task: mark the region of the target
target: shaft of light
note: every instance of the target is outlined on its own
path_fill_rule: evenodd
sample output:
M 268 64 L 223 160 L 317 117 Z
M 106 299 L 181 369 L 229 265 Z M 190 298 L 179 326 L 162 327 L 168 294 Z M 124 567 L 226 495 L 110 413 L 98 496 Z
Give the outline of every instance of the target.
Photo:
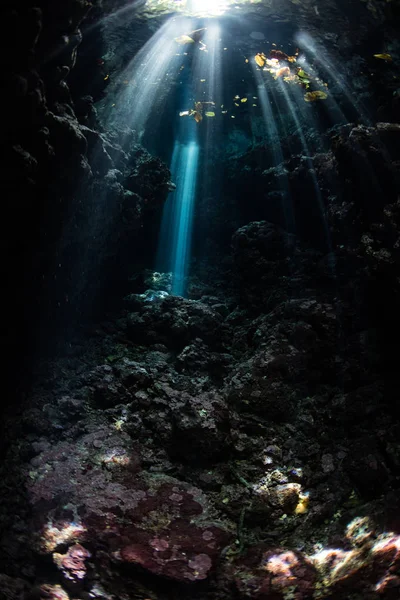
M 366 124 L 370 124 L 371 120 L 368 115 L 365 109 L 347 82 L 345 76 L 340 73 L 340 61 L 335 63 L 326 50 L 315 42 L 311 35 L 305 32 L 299 32 L 296 37 L 296 42 L 301 49 L 311 54 L 315 63 L 331 77 L 351 105 L 356 108 L 361 121 Z
M 273 163 L 270 167 L 275 167 L 283 164 L 284 160 L 278 127 L 277 127 L 271 104 L 272 100 L 267 87 L 268 84 L 263 80 L 261 72 L 253 65 L 253 73 L 256 79 L 257 85 L 257 93 L 261 107 L 266 131 L 266 135 L 265 144 L 272 150 Z M 283 194 L 282 199 L 282 209 L 286 228 L 291 231 L 294 231 L 295 222 L 290 193 L 287 175 L 281 179 L 282 190 Z
M 177 204 L 176 202 L 177 190 L 169 194 L 164 207 L 159 238 L 156 262 L 156 270 L 163 272 L 171 272 L 173 267 L 171 257 L 172 250 L 174 243 L 174 235 L 178 217 L 177 210 Z M 181 144 L 177 141 L 175 141 L 170 167 L 172 181 L 177 181 L 179 160 L 181 156 Z
M 190 253 L 193 219 L 193 212 L 195 199 L 199 157 L 199 147 L 197 143 L 193 141 L 180 147 L 179 157 L 177 159 L 177 189 L 175 193 L 175 206 L 174 215 L 175 225 L 174 229 L 172 271 L 172 293 L 176 295 L 183 295 L 185 290 L 185 278 L 187 274 Z
M 285 98 L 286 103 L 297 129 L 297 135 L 298 135 L 305 154 L 305 158 L 309 168 L 309 173 L 312 180 L 318 207 L 322 221 L 324 230 L 324 235 L 328 248 L 332 251 L 329 229 L 327 225 L 325 214 L 325 210 L 320 188 L 316 174 L 313 162 L 311 158 L 309 149 L 298 114 L 299 110 L 295 96 L 290 94 L 285 83 L 280 80 L 279 79 L 278 84 Z
M 223 14 L 229 7 L 229 2 L 226 0 L 186 0 L 186 2 L 181 4 L 187 5 L 185 7 L 189 14 L 199 17 L 200 16 L 210 17 L 211 16 L 218 16 Z
M 114 102 L 113 119 L 120 125 L 130 127 L 140 133 L 145 127 L 150 115 L 158 111 L 162 111 L 163 105 L 174 84 L 174 80 L 177 75 L 181 61 L 179 54 L 180 47 L 174 39 L 181 34 L 182 24 L 180 20 L 170 19 L 160 28 L 135 56 L 122 74 L 121 79 L 124 83 Z

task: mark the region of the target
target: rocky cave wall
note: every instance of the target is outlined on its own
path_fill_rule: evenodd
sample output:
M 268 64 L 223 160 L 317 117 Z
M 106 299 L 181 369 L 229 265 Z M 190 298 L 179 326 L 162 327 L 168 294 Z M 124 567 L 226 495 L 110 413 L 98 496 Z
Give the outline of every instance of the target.
M 161 205 L 167 194 L 169 182 L 168 169 L 138 146 L 134 131 L 104 133 L 97 119 L 93 101 L 100 98 L 106 85 L 96 60 L 103 52 L 102 20 L 109 12 L 121 6 L 122 2 L 91 2 L 76 0 L 60 3 L 33 1 L 26 3 L 4 3 L 1 10 L 11 38 L 2 52 L 3 93 L 2 97 L 6 118 L 3 125 L 1 183 L 4 202 L 2 244 L 2 280 L 6 291 L 4 337 L 12 388 L 15 382 L 17 356 L 24 361 L 24 372 L 28 374 L 30 354 L 45 351 L 54 330 L 66 332 L 82 317 L 96 311 L 110 286 L 118 284 L 118 277 L 112 282 L 113 266 L 118 263 L 124 272 L 120 257 L 138 257 L 139 263 L 145 253 L 141 232 L 144 216 Z M 82 41 L 82 21 L 87 32 L 78 78 L 69 89 L 69 79 L 77 64 L 78 49 Z M 87 80 L 92 95 L 88 95 Z

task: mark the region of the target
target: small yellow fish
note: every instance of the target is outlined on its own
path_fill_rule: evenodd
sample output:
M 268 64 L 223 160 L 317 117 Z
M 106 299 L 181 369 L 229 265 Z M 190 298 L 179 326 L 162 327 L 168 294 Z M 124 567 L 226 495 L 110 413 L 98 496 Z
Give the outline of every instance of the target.
M 262 68 L 265 65 L 266 61 L 266 57 L 264 53 L 258 53 L 254 58 L 257 65 Z
M 384 53 L 380 54 L 374 54 L 373 56 L 376 58 L 381 59 L 387 61 L 391 61 L 393 60 L 391 55 L 387 53 Z

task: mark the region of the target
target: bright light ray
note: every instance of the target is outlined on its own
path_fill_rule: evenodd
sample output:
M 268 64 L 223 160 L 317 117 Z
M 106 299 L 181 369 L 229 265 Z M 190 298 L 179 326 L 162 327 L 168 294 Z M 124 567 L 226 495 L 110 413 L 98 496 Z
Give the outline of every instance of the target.
M 194 102 L 214 102 L 215 104 L 203 104 L 201 123 L 195 123 L 193 117 L 187 116 L 180 118 L 178 139 L 175 143 L 170 168 L 173 180 L 176 184 L 176 190 L 169 196 L 164 210 L 157 261 L 157 270 L 167 270 L 172 272 L 172 294 L 184 295 L 190 257 L 193 215 L 198 178 L 200 150 L 197 138 L 200 128 L 205 128 L 205 138 L 203 142 L 204 157 L 203 183 L 207 176 L 206 168 L 208 152 L 215 146 L 218 127 L 215 117 L 206 116 L 206 112 L 215 113 L 219 107 L 222 95 L 221 74 L 221 48 L 220 29 L 218 23 L 212 23 L 207 28 L 203 41 L 208 52 L 199 50 L 194 57 L 191 75 L 191 83 L 186 90 L 185 97 L 186 105 L 181 105 L 184 110 L 194 106 Z
M 164 207 L 159 238 L 158 248 L 156 262 L 156 270 L 162 272 L 170 272 L 172 268 L 171 253 L 174 242 L 173 237 L 174 229 L 178 216 L 176 208 L 177 204 L 175 200 L 176 196 L 176 191 L 169 194 Z M 179 160 L 181 156 L 181 144 L 176 140 L 174 147 L 170 166 L 171 178 L 175 183 L 178 173 Z
M 268 90 L 268 84 L 264 80 L 261 72 L 254 63 L 252 66 L 257 85 L 257 93 L 262 112 L 264 122 L 266 130 L 266 136 L 265 145 L 271 149 L 273 157 L 273 163 L 272 168 L 284 164 L 284 158 L 278 129 L 272 107 L 272 102 L 270 94 Z M 290 193 L 287 175 L 280 178 L 283 192 L 282 201 L 282 208 L 285 221 L 285 228 L 290 231 L 294 231 L 295 220 L 290 197 Z
M 205 112 L 208 110 L 215 113 L 216 117 L 204 118 L 201 126 L 205 131 L 205 138 L 203 146 L 204 152 L 204 164 L 202 170 L 202 184 L 207 187 L 208 171 L 209 161 L 213 151 L 220 146 L 220 137 L 222 122 L 219 114 L 222 102 L 223 92 L 222 67 L 222 51 L 221 28 L 217 21 L 213 21 L 208 24 L 203 41 L 207 48 L 207 52 L 198 52 L 195 57 L 193 65 L 193 76 L 195 92 L 195 100 L 204 101 L 211 101 L 215 103 L 214 105 L 206 105 Z
M 202 40 L 207 48 L 207 52 L 204 51 L 196 53 L 193 65 L 193 72 L 194 88 L 196 95 L 196 101 L 214 101 L 219 109 L 218 103 L 222 96 L 221 56 L 222 52 L 221 30 L 218 22 L 211 22 L 207 27 L 204 38 Z M 205 81 L 200 80 L 205 79 Z
M 151 114 L 161 109 L 172 88 L 182 60 L 179 54 L 179 47 L 174 39 L 182 34 L 182 21 L 170 19 L 160 28 L 135 56 L 121 76 L 121 80 L 125 82 L 114 101 L 115 109 L 110 113 L 115 121 L 121 126 L 129 126 L 140 134 L 144 129 Z M 187 20 L 183 20 L 187 27 Z
M 242 5 L 259 3 L 263 0 L 160 0 L 147 0 L 145 6 L 145 11 L 151 15 L 152 10 L 156 16 L 159 13 L 160 9 L 165 12 L 177 12 L 196 17 L 214 17 L 221 16 L 231 8 L 237 8 Z
M 345 114 L 331 93 L 330 94 L 328 90 L 329 98 L 329 109 L 327 110 L 327 114 L 330 121 L 334 125 L 343 123 L 344 124 L 348 123 L 349 121 Z M 318 75 L 313 67 L 309 62 L 305 56 L 306 55 L 301 55 L 300 59 L 297 62 L 299 66 L 312 76 L 317 77 Z M 320 129 L 319 128 L 319 124 L 315 118 L 313 121 L 313 127 Z M 303 116 L 313 114 L 308 110 L 305 111 L 307 112 L 303 111 Z M 307 110 L 310 106 L 305 105 L 304 100 L 303 104 Z
M 300 108 L 300 103 L 294 94 L 291 94 L 292 90 L 288 88 L 282 80 L 278 78 L 278 84 L 283 94 L 288 108 L 297 129 L 297 134 L 301 142 L 309 169 L 309 173 L 312 180 L 320 214 L 324 228 L 324 236 L 330 251 L 331 249 L 330 235 L 325 216 L 325 212 L 320 189 L 313 162 L 311 159 L 310 152 L 298 115 Z
M 361 121 L 365 124 L 370 124 L 371 121 L 365 110 L 360 103 L 343 75 L 341 75 L 340 70 L 329 55 L 327 51 L 316 43 L 310 34 L 303 32 L 299 32 L 296 37 L 296 42 L 300 48 L 312 55 L 314 60 L 335 82 L 338 87 L 349 102 L 358 112 Z
M 229 7 L 229 3 L 225 0 L 187 0 L 187 10 L 192 14 L 198 16 L 218 16 L 223 14 Z
M 175 193 L 174 227 L 172 259 L 172 293 L 176 295 L 183 295 L 185 290 L 185 279 L 187 275 L 190 252 L 192 229 L 193 213 L 195 198 L 199 157 L 199 146 L 197 142 L 193 141 L 187 144 L 181 145 L 179 149 L 179 155 L 177 159 L 177 174 L 176 181 L 177 189 Z

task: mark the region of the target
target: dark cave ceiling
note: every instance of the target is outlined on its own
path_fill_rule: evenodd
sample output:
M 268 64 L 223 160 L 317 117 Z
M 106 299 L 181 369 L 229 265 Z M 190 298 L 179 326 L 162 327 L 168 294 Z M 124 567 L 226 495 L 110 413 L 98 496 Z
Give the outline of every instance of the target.
M 277 21 L 291 21 L 295 15 L 300 15 L 314 19 L 318 17 L 322 19 L 330 14 L 343 12 L 357 14 L 368 11 L 371 17 L 378 19 L 388 14 L 399 3 L 395 0 L 380 1 L 376 0 L 135 0 L 137 1 L 122 4 L 134 9 L 142 16 L 149 18 L 176 13 L 198 17 L 220 16 L 226 14 L 242 17 L 254 15 L 264 18 L 272 18 Z
M 255 48 L 257 43 L 273 36 L 275 41 L 287 42 L 294 30 L 308 31 L 325 43 L 332 43 L 339 46 L 342 50 L 353 50 L 359 44 L 368 44 L 371 37 L 397 19 L 400 14 L 400 0 L 210 0 L 138 0 L 134 1 L 118 0 L 106 0 L 103 4 L 103 10 L 111 16 L 106 25 L 109 45 L 119 47 L 121 40 L 115 30 L 130 28 L 131 45 L 133 52 L 145 41 L 170 17 L 189 17 L 204 25 L 208 19 L 215 17 L 224 25 L 224 31 L 230 30 L 234 35 L 237 43 L 244 49 Z

